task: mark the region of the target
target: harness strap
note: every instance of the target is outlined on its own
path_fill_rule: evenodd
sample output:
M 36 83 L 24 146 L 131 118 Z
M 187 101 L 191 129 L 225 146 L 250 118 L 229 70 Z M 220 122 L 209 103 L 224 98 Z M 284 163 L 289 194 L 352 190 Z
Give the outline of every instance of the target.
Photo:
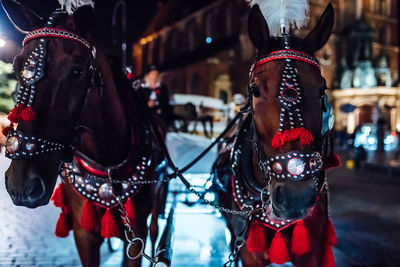
M 24 45 L 28 42 L 33 39 L 44 37 L 54 37 L 61 38 L 78 42 L 84 46 L 89 49 L 91 49 L 95 46 L 92 46 L 89 42 L 77 35 L 73 33 L 63 29 L 56 28 L 52 28 L 44 27 L 46 28 L 42 28 L 29 32 L 25 37 L 22 44 Z

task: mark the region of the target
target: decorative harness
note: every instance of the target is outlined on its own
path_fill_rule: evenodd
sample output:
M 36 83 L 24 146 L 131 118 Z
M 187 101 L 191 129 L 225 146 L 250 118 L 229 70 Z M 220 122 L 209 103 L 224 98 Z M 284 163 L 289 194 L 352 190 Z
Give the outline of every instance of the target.
M 6 156 L 12 160 L 33 158 L 55 151 L 67 152 L 69 154 L 73 152 L 73 162 L 64 162 L 60 167 L 60 175 L 64 182 L 70 184 L 84 197 L 104 207 L 114 207 L 120 202 L 124 202 L 138 191 L 143 184 L 150 183 L 146 179 L 149 173 L 149 167 L 152 162 L 152 141 L 149 127 L 142 121 L 143 134 L 144 138 L 141 142 L 141 147 L 138 149 L 131 146 L 127 158 L 122 163 L 106 167 L 98 163 L 70 145 L 48 140 L 13 129 L 13 124 L 10 125 L 11 130 L 7 133 Z M 50 38 L 60 38 L 77 42 L 90 50 L 90 71 L 96 72 L 95 62 L 96 52 L 95 47 L 81 37 L 64 29 L 52 28 L 56 19 L 66 11 L 58 9 L 52 13 L 47 22 L 46 27 L 35 30 L 27 34 L 23 41 L 23 45 L 34 39 L 40 39 L 23 64 L 22 77 L 22 82 L 19 86 L 16 107 L 9 113 L 9 118 L 12 123 L 23 121 L 29 122 L 35 120 L 35 113 L 32 107 L 34 101 L 37 84 L 45 76 L 45 66 L 47 51 L 47 46 Z M 130 129 L 134 140 L 134 129 Z
M 236 136 L 235 136 L 230 158 L 232 170 L 231 180 L 234 199 L 241 210 L 261 210 L 253 216 L 268 227 L 278 231 L 291 225 L 298 221 L 270 218 L 271 202 L 268 190 L 272 179 L 279 181 L 302 181 L 312 178 L 319 196 L 323 191 L 325 177 L 320 172 L 323 168 L 323 161 L 320 151 L 311 151 L 307 152 L 291 151 L 285 154 L 266 156 L 251 115 L 244 119 Z M 304 98 L 304 94 L 298 78 L 298 72 L 294 65 L 294 61 L 304 62 L 320 70 L 320 66 L 316 58 L 303 52 L 289 49 L 288 35 L 283 35 L 285 49 L 272 52 L 265 57 L 255 62 L 250 71 L 250 80 L 252 80 L 256 67 L 271 61 L 284 60 L 284 66 L 278 92 L 276 98 L 281 106 L 279 121 L 279 131 L 272 141 L 272 146 L 277 149 L 282 147 L 286 144 L 298 140 L 307 146 L 313 141 L 313 137 L 309 131 L 305 129 L 301 108 Z M 243 143 L 250 139 L 256 155 L 256 161 L 264 177 L 264 183 L 261 188 L 252 177 L 247 177 L 242 174 L 240 161 L 245 149 Z M 249 87 L 250 99 L 252 94 L 258 96 L 256 90 L 251 84 Z M 288 118 L 290 129 L 284 129 L 285 122 Z M 324 110 L 332 111 L 328 107 Z M 325 106 L 327 101 L 322 101 Z M 254 113 L 251 107 L 250 113 Z

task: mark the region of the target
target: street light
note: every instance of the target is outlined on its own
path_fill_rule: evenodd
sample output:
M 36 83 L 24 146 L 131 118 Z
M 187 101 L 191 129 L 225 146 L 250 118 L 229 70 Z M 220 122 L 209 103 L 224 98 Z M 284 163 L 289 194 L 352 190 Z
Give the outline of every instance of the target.
M 0 48 L 4 47 L 6 45 L 6 41 L 4 39 L 0 38 Z

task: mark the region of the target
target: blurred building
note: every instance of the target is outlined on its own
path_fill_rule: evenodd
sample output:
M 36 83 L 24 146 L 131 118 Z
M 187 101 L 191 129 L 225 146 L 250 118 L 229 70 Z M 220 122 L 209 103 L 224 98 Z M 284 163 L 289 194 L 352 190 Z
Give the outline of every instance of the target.
M 247 19 L 248 9 L 244 0 L 167 0 L 160 8 L 143 36 L 133 47 L 134 68 L 136 75 L 141 75 L 146 66 L 153 63 L 158 64 L 163 70 L 164 79 L 173 93 L 185 93 L 206 95 L 222 99 L 225 103 L 230 101 L 234 93 L 245 93 L 248 81 L 248 72 L 255 52 L 247 34 Z M 400 117 L 396 110 L 400 110 L 398 88 L 391 88 L 391 86 L 398 83 L 399 54 L 398 39 L 398 4 L 396 0 L 330 0 L 335 9 L 335 25 L 334 32 L 329 41 L 317 54 L 323 66 L 323 73 L 329 87 L 337 90 L 333 95 L 337 113 L 337 130 L 345 129 L 352 120 L 354 125 L 347 130 L 352 130 L 360 123 L 371 120 L 378 110 L 384 112 L 393 128 L 399 123 Z M 302 30 L 295 33 L 302 38 L 314 27 L 329 1 L 325 0 L 309 0 L 311 10 L 309 24 Z M 352 111 L 341 112 L 348 104 L 354 107 Z M 362 101 L 349 101 L 359 97 Z

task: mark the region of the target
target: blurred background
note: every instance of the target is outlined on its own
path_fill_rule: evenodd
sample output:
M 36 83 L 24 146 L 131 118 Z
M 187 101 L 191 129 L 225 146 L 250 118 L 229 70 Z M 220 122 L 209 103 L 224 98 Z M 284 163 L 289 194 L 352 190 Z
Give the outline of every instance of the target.
M 331 196 L 331 216 L 339 237 L 339 243 L 334 252 L 338 266 L 400 266 L 400 160 L 399 135 L 400 131 L 399 38 L 400 5 L 397 0 L 310 0 L 310 19 L 307 27 L 294 33 L 303 38 L 315 25 L 329 1 L 333 4 L 335 11 L 335 24 L 333 33 L 328 42 L 317 54 L 322 66 L 323 75 L 327 80 L 329 100 L 335 115 L 336 150 L 342 157 L 342 167 L 329 172 Z M 130 78 L 141 78 L 151 66 L 157 66 L 162 83 L 168 88 L 173 115 L 167 142 L 174 158 L 182 167 L 193 158 L 219 134 L 234 116 L 245 99 L 248 82 L 248 74 L 255 52 L 247 34 L 247 4 L 242 0 L 142 0 L 96 0 L 97 36 L 108 51 L 120 56 L 128 69 Z M 0 266 L 80 266 L 72 237 L 61 239 L 54 237 L 53 232 L 59 211 L 51 205 L 33 210 L 13 206 L 1 177 L 0 190 Z M 229 235 L 220 214 L 211 208 L 197 203 L 197 197 L 186 192 L 182 184 L 173 183 L 169 189 L 178 198 L 173 266 L 186 266 L 189 260 L 192 266 L 221 266 L 227 260 Z M 12 70 L 12 59 L 20 52 L 23 36 L 14 29 L 4 12 L 0 9 L 0 123 L 3 127 L 9 124 L 6 115 L 13 106 L 12 94 L 16 84 Z M 200 191 L 207 186 L 208 173 L 216 153 L 214 149 L 211 154 L 187 175 Z M 47 17 L 59 4 L 54 0 L 19 0 L 42 16 Z M 116 252 L 103 247 L 102 266 L 119 266 L 122 253 L 116 241 Z M 1 174 L 6 170 L 9 162 L 3 155 L 0 160 Z M 1 146 L 4 147 L 5 137 L 1 136 Z

